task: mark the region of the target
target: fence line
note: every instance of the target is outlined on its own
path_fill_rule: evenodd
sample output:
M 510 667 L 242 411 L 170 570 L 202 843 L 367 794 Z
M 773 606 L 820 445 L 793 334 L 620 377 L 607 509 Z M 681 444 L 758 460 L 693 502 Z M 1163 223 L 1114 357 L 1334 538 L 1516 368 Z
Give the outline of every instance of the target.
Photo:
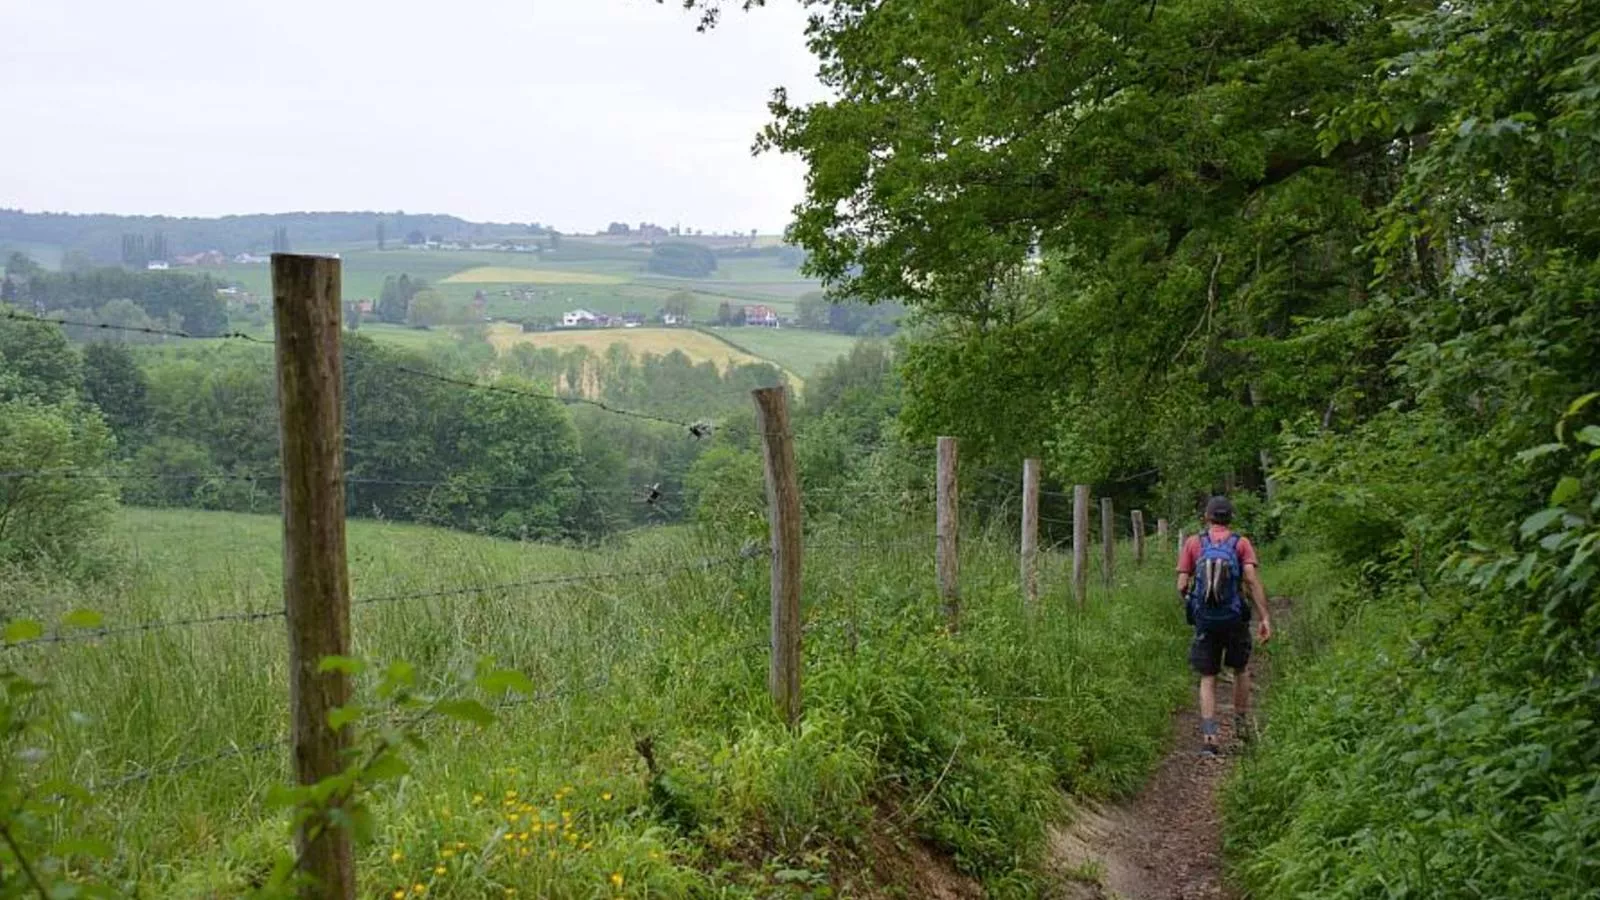
M 761 557 L 763 553 L 757 548 L 719 557 L 712 557 L 680 565 L 552 576 L 531 579 L 356 598 L 350 604 L 355 607 L 562 585 L 568 585 L 622 579 L 672 575 L 695 571 L 710 571 L 716 568 Z M 229 622 L 251 622 L 285 618 L 286 612 L 281 609 L 271 610 L 241 611 L 177 619 L 155 620 L 123 626 L 107 626 L 56 633 L 2 645 L 7 650 L 42 645 L 73 643 L 140 633 Z

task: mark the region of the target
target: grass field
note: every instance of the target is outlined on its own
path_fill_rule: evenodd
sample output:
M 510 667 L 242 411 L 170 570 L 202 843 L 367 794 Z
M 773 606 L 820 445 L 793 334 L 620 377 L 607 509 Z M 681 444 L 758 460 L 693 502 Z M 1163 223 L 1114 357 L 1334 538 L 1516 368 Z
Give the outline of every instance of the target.
M 627 280 L 616 275 L 593 272 L 501 266 L 479 266 L 455 273 L 443 279 L 441 283 L 498 284 L 620 284 Z
M 723 342 L 695 330 L 682 328 L 603 329 L 524 332 L 514 325 L 498 324 L 490 328 L 490 341 L 501 353 L 518 344 L 567 350 L 583 346 L 600 355 L 616 343 L 626 346 L 636 355 L 654 354 L 660 356 L 679 350 L 695 362 L 714 362 L 721 370 L 735 365 L 768 363 L 770 360 L 741 351 Z
M 773 329 L 757 327 L 723 328 L 707 327 L 706 332 L 750 353 L 771 361 L 790 371 L 809 377 L 823 366 L 848 353 L 860 339 L 855 336 L 799 329 Z
M 375 835 L 359 847 L 360 896 L 411 898 L 550 897 L 554 898 L 793 897 L 777 869 L 804 870 L 838 896 L 859 896 L 866 835 L 931 843 L 991 884 L 1030 884 L 1060 783 L 1091 796 L 1130 790 L 1160 752 L 1172 704 L 1183 691 L 1183 629 L 1171 621 L 1169 577 L 1160 566 L 1126 577 L 1114 598 L 1096 589 L 1085 612 L 1068 611 L 1061 557 L 1045 558 L 1046 616 L 1024 619 L 1015 596 L 1016 554 L 1009 541 L 974 531 L 962 544 L 963 631 L 949 635 L 933 598 L 929 523 L 888 518 L 808 536 L 805 583 L 807 720 L 795 733 L 773 720 L 765 687 L 768 565 L 758 558 L 696 565 L 730 551 L 729 541 L 673 529 L 603 551 L 581 551 L 492 540 L 421 527 L 353 520 L 349 533 L 355 655 L 381 667 L 401 659 L 416 666 L 424 690 L 444 689 L 485 654 L 529 676 L 539 693 L 522 705 L 495 704 L 498 722 L 482 729 L 444 719 L 423 723 L 407 775 L 372 792 Z M 280 590 L 280 525 L 277 518 L 191 511 L 122 511 L 100 581 L 76 584 L 6 572 L 7 605 L 44 618 L 80 606 L 102 611 L 109 626 L 260 611 L 261 621 L 219 621 L 11 651 L 12 664 L 47 675 L 48 773 L 93 787 L 87 800 L 63 802 L 57 824 L 104 840 L 113 855 L 96 870 L 150 898 L 241 896 L 285 846 L 286 822 L 264 799 L 286 776 L 287 667 Z M 538 586 L 529 579 L 622 571 L 616 579 Z M 670 780 L 652 777 L 635 747 L 647 740 Z M 1050 704 L 1005 702 L 1015 696 L 1049 696 Z

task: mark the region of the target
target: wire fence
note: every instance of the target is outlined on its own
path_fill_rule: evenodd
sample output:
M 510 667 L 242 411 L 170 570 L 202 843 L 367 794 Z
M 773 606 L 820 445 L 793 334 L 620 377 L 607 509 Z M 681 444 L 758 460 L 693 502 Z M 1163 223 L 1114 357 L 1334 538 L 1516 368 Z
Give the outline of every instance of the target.
M 622 582 L 631 583 L 728 570 L 771 555 L 765 546 L 748 542 L 728 552 L 683 562 L 627 567 L 604 571 L 551 573 L 522 578 L 353 597 L 351 610 L 400 604 Z M 2 645 L 8 653 L 209 626 L 286 620 L 285 609 L 237 609 L 57 631 Z M 695 439 L 713 435 L 715 423 L 625 408 L 605 401 L 451 376 L 397 363 L 360 357 L 362 364 L 378 364 L 400 375 L 458 388 L 596 408 L 607 413 L 682 429 Z M 140 767 L 88 784 L 91 791 L 103 794 L 195 772 L 211 766 L 282 752 L 290 741 L 284 737 L 238 744 Z M 282 479 L 281 472 L 133 472 L 110 469 L 41 468 L 0 471 L 0 485 L 36 479 L 179 482 L 270 482 Z M 911 554 L 926 554 L 930 572 L 935 543 L 931 528 L 918 535 L 903 535 L 874 530 L 835 539 L 806 541 L 802 550 L 813 557 L 856 553 L 911 566 Z M 924 486 L 876 487 L 864 490 L 853 484 L 804 491 L 803 500 L 831 497 L 894 510 L 910 507 L 930 508 L 930 489 Z M 171 329 L 52 319 L 1 310 L 3 318 L 75 328 L 192 340 L 237 340 L 270 347 L 275 341 L 236 331 L 205 335 Z M 457 478 L 395 478 L 355 476 L 343 478 L 345 485 L 487 493 L 527 493 L 538 489 L 530 485 L 474 482 Z M 598 693 L 613 685 L 615 676 L 608 667 L 594 678 L 571 680 L 532 694 L 501 699 L 492 708 L 505 711 Z M 1020 471 L 1013 475 L 980 471 L 980 476 L 1018 489 L 999 498 L 971 499 L 968 504 L 999 520 L 1020 514 Z M 836 629 L 846 634 L 853 649 L 859 628 L 854 615 L 826 618 L 834 610 L 815 602 L 807 608 L 801 633 L 817 635 Z M 702 667 L 728 658 L 765 656 L 772 648 L 771 636 L 707 648 L 690 663 Z M 682 492 L 655 486 L 576 486 L 586 494 L 630 496 L 649 506 L 681 498 Z M 1040 491 L 1045 498 L 1072 499 L 1071 491 Z M 1041 523 L 1070 527 L 1072 521 L 1041 515 Z M 1118 523 L 1132 523 L 1127 513 L 1116 514 Z M 1098 554 L 1089 554 L 1096 569 L 1102 564 Z M 1129 481 L 1152 474 L 1146 471 L 1122 480 Z M 1098 509 L 1090 517 L 1098 525 Z

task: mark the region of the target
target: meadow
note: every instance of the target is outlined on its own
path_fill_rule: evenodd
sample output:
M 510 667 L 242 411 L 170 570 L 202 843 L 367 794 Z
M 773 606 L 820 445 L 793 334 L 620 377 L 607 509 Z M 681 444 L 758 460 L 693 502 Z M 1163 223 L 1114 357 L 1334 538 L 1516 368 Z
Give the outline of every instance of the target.
M 376 833 L 358 849 L 363 897 L 720 897 L 858 895 L 893 861 L 895 840 L 926 840 L 999 896 L 1025 896 L 1042 884 L 1045 825 L 1059 814 L 1057 786 L 1096 798 L 1132 791 L 1166 743 L 1169 713 L 1184 697 L 1182 624 L 1174 621 L 1167 564 L 1128 570 L 1108 592 L 1097 585 L 1084 612 L 1066 603 L 1065 558 L 1046 554 L 1042 609 L 1026 616 L 1017 597 L 1015 542 L 975 526 L 963 544 L 963 631 L 949 635 L 932 590 L 932 530 L 925 518 L 888 515 L 812 529 L 805 558 L 806 724 L 791 734 L 773 717 L 766 689 L 767 562 L 741 556 L 741 538 L 686 528 L 654 529 L 597 550 L 562 549 L 370 521 L 349 523 L 355 654 L 379 669 L 400 660 L 416 667 L 424 686 L 442 688 L 486 655 L 529 676 L 535 695 L 490 703 L 499 721 L 483 729 L 444 720 L 425 723 L 407 775 L 375 792 Z M 62 810 L 59 827 L 105 838 L 114 853 L 95 873 L 137 897 L 231 897 L 262 876 L 287 839 L 285 821 L 264 799 L 285 776 L 286 654 L 280 608 L 278 519 L 244 514 L 127 509 L 120 513 L 102 577 L 88 585 L 9 575 L 8 605 L 41 619 L 82 606 L 103 612 L 108 627 L 253 612 L 261 617 L 146 630 L 63 644 L 11 648 L 11 663 L 49 676 L 47 767 L 93 792 Z
M 489 327 L 489 341 L 502 353 L 519 344 L 564 351 L 580 347 L 586 348 L 597 355 L 602 355 L 612 346 L 621 344 L 637 356 L 649 354 L 663 356 L 675 351 L 683 353 L 696 363 L 711 362 L 723 370 L 736 365 L 765 363 L 769 360 L 738 349 L 698 331 L 684 328 L 577 329 L 537 332 L 523 332 L 518 326 L 501 323 Z
M 725 342 L 742 351 L 772 362 L 793 373 L 806 377 L 850 351 L 861 339 L 855 336 L 828 332 L 797 329 L 774 329 L 755 327 L 725 328 L 707 326 L 700 331 Z

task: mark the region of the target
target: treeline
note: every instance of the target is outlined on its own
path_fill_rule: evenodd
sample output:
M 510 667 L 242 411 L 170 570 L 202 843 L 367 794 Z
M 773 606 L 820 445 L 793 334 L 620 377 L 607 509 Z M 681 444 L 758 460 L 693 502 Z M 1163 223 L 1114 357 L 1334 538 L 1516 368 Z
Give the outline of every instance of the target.
M 102 265 L 117 262 L 125 251 L 124 236 L 135 236 L 147 243 L 159 235 L 162 253 L 184 254 L 216 249 L 227 254 L 270 251 L 278 235 L 298 247 L 323 247 L 377 241 L 380 225 L 392 242 L 413 231 L 459 239 L 525 236 L 546 231 L 538 224 L 508 223 L 474 223 L 454 216 L 395 212 L 306 212 L 198 218 L 93 214 L 32 213 L 14 209 L 0 209 L 0 239 L 60 245 L 85 252 Z
M 167 271 L 131 271 L 118 268 L 101 268 L 71 272 L 48 272 L 22 254 L 13 254 L 6 263 L 4 279 L 0 284 L 0 301 L 31 311 L 82 321 L 107 321 L 120 325 L 179 330 L 198 335 L 215 335 L 226 331 L 228 324 L 226 305 L 217 292 L 224 285 L 210 277 Z
M 782 373 L 771 365 L 698 366 L 681 353 L 635 357 L 621 344 L 602 354 L 518 348 L 500 359 L 482 337 L 465 331 L 455 346 L 426 352 L 398 349 L 352 333 L 345 340 L 347 510 L 350 515 L 427 523 L 509 538 L 549 541 L 592 541 L 633 527 L 694 520 L 700 499 L 724 488 L 713 478 L 691 491 L 692 474 L 705 452 L 722 445 L 721 430 L 748 436 L 752 388 L 782 383 Z M 70 566 L 104 524 L 114 503 L 271 513 L 279 504 L 277 409 L 271 349 L 250 343 L 178 343 L 146 348 L 121 342 L 71 343 L 63 326 L 0 318 L 0 398 L 5 416 L 0 445 L 0 482 L 0 558 Z M 474 389 L 491 369 L 496 391 Z M 760 491 L 747 480 L 727 488 Z M 592 402 L 560 402 L 554 395 Z

